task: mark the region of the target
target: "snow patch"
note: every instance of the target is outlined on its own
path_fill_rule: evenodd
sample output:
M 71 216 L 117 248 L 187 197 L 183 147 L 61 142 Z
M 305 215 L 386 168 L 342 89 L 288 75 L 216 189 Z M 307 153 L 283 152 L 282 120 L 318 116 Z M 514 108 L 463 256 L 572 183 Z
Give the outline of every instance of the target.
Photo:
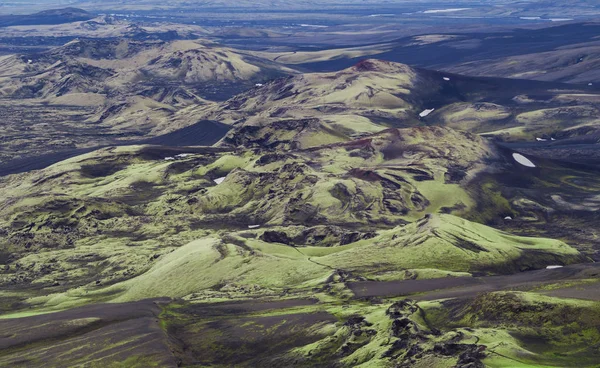
M 432 109 L 426 109 L 418 115 L 421 117 L 425 117 L 432 113 L 435 109 L 434 108 Z
M 167 161 L 171 161 L 175 160 L 175 157 L 165 157 L 164 160 Z
M 545 268 L 547 269 L 556 269 L 561 268 L 564 266 L 558 265 L 550 265 Z
M 446 81 L 450 81 L 450 78 L 446 77 L 443 77 L 443 80 Z
M 540 142 L 544 142 L 548 140 L 546 139 L 540 138 L 536 138 L 536 141 Z
M 304 27 L 321 28 L 328 28 L 328 26 L 322 25 L 306 24 L 299 24 L 299 26 Z
M 261 87 L 264 85 L 260 83 L 256 83 L 255 86 L 257 87 Z
M 512 217 L 511 216 L 507 216 L 503 219 L 506 220 L 512 220 Z
M 182 153 L 184 154 L 179 154 L 174 157 L 178 158 L 184 158 L 194 155 L 191 153 Z
M 512 155 L 515 161 L 516 161 L 520 164 L 527 167 L 535 168 L 536 166 L 533 162 L 524 156 L 518 153 L 513 153 L 513 155 Z
M 260 227 L 260 225 L 248 225 L 248 228 L 251 229 L 255 229 Z
M 212 180 L 217 184 L 221 184 L 226 178 L 227 177 L 222 177 Z
M 435 9 L 427 10 L 422 13 L 426 14 L 430 14 L 445 13 L 457 12 L 472 9 L 470 8 L 452 8 L 448 9 Z

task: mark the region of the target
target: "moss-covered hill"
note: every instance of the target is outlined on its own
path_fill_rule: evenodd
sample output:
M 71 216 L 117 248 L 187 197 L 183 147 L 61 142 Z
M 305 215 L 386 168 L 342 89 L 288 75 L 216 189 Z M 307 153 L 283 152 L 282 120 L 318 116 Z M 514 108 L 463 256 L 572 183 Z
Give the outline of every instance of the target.
M 198 119 L 185 108 L 208 105 L 215 101 L 223 101 L 260 83 L 297 72 L 279 64 L 219 45 L 207 40 L 181 40 L 168 42 L 156 40 L 136 40 L 129 38 L 83 38 L 43 52 L 0 57 L 0 131 L 5 140 L 0 150 L 0 163 L 16 158 L 49 154 L 71 149 L 115 144 L 120 141 L 135 141 L 173 131 L 196 123 Z
M 537 352 L 531 342 L 546 332 L 537 325 L 520 325 L 520 315 L 506 315 L 506 326 L 491 327 L 483 321 L 490 316 L 479 305 L 488 299 L 474 299 L 481 291 L 501 302 L 519 297 L 535 315 L 555 314 L 553 304 L 562 305 L 562 299 L 550 299 L 539 307 L 538 294 L 559 291 L 571 296 L 578 284 L 596 290 L 598 273 L 551 273 L 546 281 L 529 272 L 549 266 L 589 262 L 595 248 L 573 236 L 571 245 L 557 239 L 517 236 L 499 229 L 519 224 L 534 232 L 542 232 L 538 222 L 521 219 L 514 188 L 510 195 L 500 178 L 516 174 L 533 181 L 542 171 L 547 184 L 564 176 L 558 163 L 535 160 L 539 167 L 527 168 L 516 162 L 511 154 L 476 135 L 438 127 L 391 129 L 352 141 L 293 150 L 216 147 L 173 148 L 153 146 L 107 148 L 61 162 L 43 170 L 3 177 L 0 184 L 5 200 L 0 208 L 0 285 L 4 328 L 15 332 L 0 348 L 0 362 L 23 367 L 44 360 L 51 366 L 94 360 L 105 366 L 123 360 L 129 366 L 207 365 L 340 366 L 464 366 L 468 364 L 502 366 L 509 361 L 551 363 L 547 350 Z M 594 322 L 580 320 L 580 326 L 588 331 L 584 340 L 564 339 L 551 349 L 559 353 L 597 340 Z M 74 333 L 89 344 L 113 350 L 113 355 L 74 347 Z M 424 301 L 447 289 L 461 296 L 453 302 Z M 61 328 L 46 331 L 33 326 L 46 323 L 47 316 L 59 316 Z M 589 363 L 592 353 L 582 350 L 560 361 Z M 149 320 L 128 314 L 128 308 L 148 308 Z M 571 303 L 582 311 L 595 311 L 596 303 Z M 412 295 L 423 302 L 398 302 L 398 295 Z M 548 322 L 552 332 L 564 326 L 558 317 Z M 98 308 L 96 303 L 107 303 L 120 306 L 118 310 Z M 531 202 L 543 200 L 523 191 L 519 194 Z M 537 294 L 512 294 L 505 291 L 515 288 Z M 238 304 L 243 316 L 231 314 Z M 159 304 L 138 304 L 150 298 Z M 110 342 L 99 342 L 102 335 L 109 336 Z M 62 341 L 63 347 L 43 341 Z M 505 285 L 492 277 L 506 277 Z M 503 218 L 509 213 L 516 218 L 510 221 Z M 523 274 L 521 281 L 508 278 Z M 535 355 L 522 357 L 523 350 Z
M 477 130 L 508 122 L 515 111 L 496 101 L 471 105 L 454 92 L 473 87 L 471 79 L 453 79 L 396 64 L 368 61 L 336 74 L 307 75 L 276 81 L 221 104 L 220 110 L 194 108 L 188 113 L 226 121 L 234 126 L 228 135 L 214 147 L 121 146 L 104 148 L 60 162 L 44 169 L 0 178 L 0 331 L 0 365 L 65 367 L 78 365 L 118 367 L 213 366 L 468 367 L 593 366 L 598 359 L 600 271 L 592 261 L 598 258 L 597 234 L 598 183 L 597 168 L 518 152 L 459 127 Z M 433 120 L 408 119 L 401 130 L 375 118 L 399 103 L 411 115 L 439 96 L 444 104 Z M 339 124 L 327 123 L 315 110 L 336 116 Z M 470 96 L 489 96 L 489 89 L 470 89 Z M 302 117 L 282 116 L 302 105 Z M 458 89 L 451 93 L 442 84 L 453 81 Z M 367 112 L 369 104 L 384 106 L 375 113 Z M 351 119 L 362 116 L 366 125 Z
M 493 78 L 477 78 L 413 68 L 403 64 L 367 59 L 347 69 L 330 73 L 308 73 L 275 80 L 236 96 L 220 104 L 196 107 L 194 115 L 204 119 L 221 121 L 235 127 L 224 143 L 235 145 L 298 147 L 307 148 L 329 143 L 346 142 L 358 137 L 387 129 L 426 125 L 446 126 L 509 141 L 560 138 L 590 134 L 597 130 L 597 91 L 586 87 L 551 83 Z

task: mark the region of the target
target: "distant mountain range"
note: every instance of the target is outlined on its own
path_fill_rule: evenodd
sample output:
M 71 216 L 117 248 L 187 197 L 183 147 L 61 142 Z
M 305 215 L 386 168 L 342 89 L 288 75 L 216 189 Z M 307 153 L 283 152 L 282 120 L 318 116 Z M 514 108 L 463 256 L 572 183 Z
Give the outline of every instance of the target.
M 68 23 L 78 21 L 83 21 L 91 19 L 95 16 L 84 10 L 76 8 L 64 8 L 62 9 L 57 9 L 42 11 L 34 14 L 26 15 L 10 15 L 0 16 L 0 27 L 18 26 L 25 25 L 48 25 Z

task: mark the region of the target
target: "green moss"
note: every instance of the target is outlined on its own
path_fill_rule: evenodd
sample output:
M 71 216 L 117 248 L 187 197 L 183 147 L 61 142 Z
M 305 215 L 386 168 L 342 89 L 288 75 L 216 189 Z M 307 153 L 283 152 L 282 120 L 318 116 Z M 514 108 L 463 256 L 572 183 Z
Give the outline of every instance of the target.
M 128 356 L 125 360 L 118 362 L 112 361 L 104 362 L 106 361 L 98 362 L 90 362 L 85 364 L 91 368 L 101 368 L 105 367 L 112 368 L 128 368 L 163 367 L 164 361 L 158 360 L 150 356 Z
M 600 282 L 600 280 L 596 279 L 582 279 L 580 280 L 572 280 L 553 283 L 544 284 L 536 287 L 530 290 L 531 291 L 535 292 L 550 291 L 576 287 Z
M 235 169 L 240 168 L 244 168 L 250 164 L 256 157 L 249 152 L 246 152 L 240 155 L 224 155 L 220 157 L 215 161 L 196 170 L 195 173 L 197 175 L 203 176 L 210 172 L 217 177 L 226 175 Z
M 491 366 L 502 366 L 513 360 L 517 366 L 546 366 L 550 367 L 575 366 L 593 366 L 594 359 L 599 357 L 592 347 L 600 342 L 600 302 L 554 298 L 534 293 L 512 292 L 498 292 L 480 295 L 472 301 L 448 301 L 441 303 L 419 303 L 425 312 L 426 320 L 430 325 L 447 329 L 462 327 L 469 328 L 469 334 L 477 338 L 480 344 L 485 344 L 490 353 L 485 363 Z
M 507 198 L 503 196 L 498 184 L 491 180 L 480 183 L 477 183 L 478 189 L 475 189 L 477 206 L 465 216 L 469 219 L 483 223 L 492 222 L 497 222 L 501 216 L 513 213 L 512 207 Z

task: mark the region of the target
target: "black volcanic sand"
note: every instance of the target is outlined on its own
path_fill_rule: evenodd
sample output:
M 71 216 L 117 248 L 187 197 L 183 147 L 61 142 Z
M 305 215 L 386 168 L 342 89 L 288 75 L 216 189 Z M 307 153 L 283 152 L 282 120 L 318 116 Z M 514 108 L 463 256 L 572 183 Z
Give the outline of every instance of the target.
M 106 359 L 111 362 L 120 361 L 126 366 L 148 362 L 148 366 L 173 367 L 182 365 L 215 364 L 233 366 L 243 363 L 252 366 L 267 366 L 294 348 L 309 344 L 324 337 L 323 333 L 314 333 L 320 326 L 337 322 L 336 318 L 325 312 L 292 312 L 290 308 L 311 306 L 317 302 L 309 299 L 289 300 L 229 302 L 208 304 L 190 304 L 164 298 L 127 303 L 113 304 L 96 304 L 64 311 L 20 318 L 0 320 L 0 366 L 22 367 L 45 366 L 71 366 L 93 362 L 100 364 Z M 270 316 L 275 309 L 278 313 Z
M 338 322 L 334 316 L 326 312 L 279 313 L 270 316 L 268 311 L 275 308 L 279 312 L 289 307 L 305 305 L 313 301 L 275 301 L 267 303 L 257 302 L 245 302 L 241 304 L 214 304 L 209 306 L 199 305 L 189 305 L 175 308 L 164 313 L 168 334 L 181 343 L 178 347 L 174 347 L 175 353 L 181 360 L 182 366 L 243 366 L 258 367 L 281 366 L 294 366 L 294 361 L 289 361 L 289 354 L 292 349 L 313 343 L 325 337 L 325 332 L 316 332 L 324 325 Z M 260 312 L 266 315 L 255 315 Z
M 575 23 L 539 29 L 517 29 L 505 32 L 460 34 L 460 32 L 452 33 L 454 35 L 460 35 L 458 39 L 444 41 L 423 45 L 415 45 L 414 37 L 408 37 L 397 40 L 391 50 L 374 56 L 379 59 L 434 69 L 444 68 L 453 64 L 488 59 L 494 59 L 504 57 L 555 50 L 560 47 L 589 42 L 594 42 L 600 31 L 600 23 Z M 342 58 L 334 60 L 302 64 L 303 68 L 315 72 L 335 71 L 350 67 L 364 57 L 357 58 Z
M 230 129 L 228 125 L 213 121 L 204 120 L 195 124 L 167 134 L 144 140 L 115 144 L 115 146 L 136 145 L 151 145 L 176 147 L 199 146 L 210 146 L 214 144 L 224 137 Z M 94 151 L 108 146 L 96 147 L 81 149 L 58 152 L 42 156 L 29 157 L 15 160 L 0 165 L 0 176 L 3 176 L 42 169 L 64 160 L 80 155 Z M 190 148 L 182 149 L 170 149 L 165 147 L 161 152 L 166 155 L 161 158 L 169 156 L 168 153 L 175 154 L 188 152 L 193 153 L 197 152 Z
M 449 277 L 438 279 L 391 281 L 382 282 L 370 281 L 351 282 L 347 284 L 357 298 L 376 297 L 410 296 L 416 300 L 434 300 L 450 298 L 471 298 L 476 296 L 480 293 L 507 290 L 521 289 L 525 290 L 553 283 L 564 281 L 585 279 L 600 276 L 600 264 L 582 264 L 567 266 L 556 269 L 548 269 L 524 272 L 510 275 L 483 277 Z M 572 295 L 571 297 L 600 301 L 600 293 L 580 291 L 575 288 L 568 288 L 564 290 L 553 291 L 553 293 L 566 293 Z M 588 286 L 595 291 L 600 290 L 600 286 Z
M 555 159 L 589 167 L 592 166 L 600 167 L 600 146 L 598 143 L 600 140 L 600 135 L 596 133 L 588 136 L 570 138 L 544 142 L 519 142 L 501 143 L 500 145 L 504 147 L 529 156 L 544 158 Z
M 544 294 L 554 297 L 574 299 L 600 300 L 600 282 L 596 283 L 584 284 L 562 288 L 555 290 L 544 292 Z
M 214 121 L 204 120 L 195 124 L 175 131 L 167 134 L 141 141 L 134 144 L 144 144 L 170 146 L 209 146 L 219 141 L 230 129 L 231 126 Z
M 502 143 L 498 145 L 502 159 L 497 164 L 498 171 L 483 173 L 466 185 L 467 189 L 477 204 L 475 209 L 465 217 L 470 220 L 483 223 L 515 235 L 559 239 L 574 247 L 595 261 L 600 261 L 596 231 L 600 222 L 599 203 L 595 200 L 600 193 L 600 144 L 586 144 L 584 149 L 579 145 L 562 144 L 557 140 L 552 142 L 536 144 L 524 143 Z M 526 167 L 516 162 L 512 155 L 515 151 L 523 154 L 535 164 L 535 168 Z M 583 152 L 590 152 L 587 158 L 583 158 Z M 506 215 L 511 218 L 507 222 Z
M 315 299 L 288 299 L 290 300 L 259 301 L 245 301 L 227 302 L 204 304 L 198 304 L 193 307 L 185 310 L 190 314 L 203 317 L 214 316 L 235 316 L 241 314 L 260 312 L 289 308 L 310 306 L 315 304 L 319 301 Z
M 522 108 L 513 98 L 518 95 L 534 96 L 539 101 L 528 105 L 528 109 L 547 108 L 552 105 L 545 102 L 567 91 L 576 91 L 582 93 L 598 94 L 599 87 L 593 86 L 521 79 L 515 79 L 492 77 L 473 77 L 424 69 L 416 68 L 421 79 L 418 83 L 424 87 L 416 90 L 406 99 L 417 99 L 422 102 L 424 108 L 433 108 L 438 109 L 448 104 L 459 102 L 486 102 L 498 104 L 508 107 L 512 107 L 518 110 Z M 437 124 L 434 113 L 423 120 L 428 124 L 433 125 Z M 445 77 L 451 79 L 440 86 L 440 81 Z
M 167 338 L 160 326 L 158 317 L 161 311 L 159 304 L 168 302 L 167 298 L 119 304 L 97 304 L 65 311 L 15 319 L 0 320 L 0 366 L 14 367 L 69 366 L 87 363 L 105 358 L 111 361 L 119 360 L 126 363 L 128 359 L 150 359 L 161 362 L 163 367 L 176 367 L 176 361 L 170 351 Z

